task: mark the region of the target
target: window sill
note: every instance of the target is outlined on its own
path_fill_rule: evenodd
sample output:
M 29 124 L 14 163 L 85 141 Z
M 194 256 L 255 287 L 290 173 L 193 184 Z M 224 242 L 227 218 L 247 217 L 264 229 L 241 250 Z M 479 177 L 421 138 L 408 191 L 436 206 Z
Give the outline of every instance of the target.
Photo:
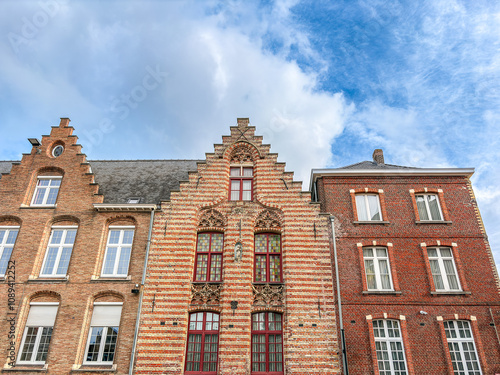
M 403 293 L 400 291 L 373 291 L 369 290 L 371 291 L 363 291 L 362 294 L 365 295 L 399 295 Z
M 47 364 L 43 365 L 33 365 L 21 364 L 17 364 L 13 367 L 4 367 L 1 372 L 3 373 L 14 372 L 48 372 L 48 366 Z
M 98 277 L 93 276 L 90 281 L 93 282 L 130 282 L 131 280 L 131 276 L 129 275 L 125 277 L 114 277 L 100 276 L 102 277 L 96 276 Z
M 83 365 L 73 365 L 73 367 L 70 372 L 71 373 L 76 373 L 95 372 L 116 372 L 117 368 L 116 364 L 111 365 L 97 364 L 93 365 L 85 364 Z
M 415 224 L 419 225 L 420 224 L 432 224 L 451 225 L 452 223 L 452 221 L 436 220 L 428 220 L 424 221 L 420 220 L 415 220 Z
M 253 285 L 267 285 L 265 284 L 274 285 L 282 285 L 286 284 L 283 282 L 253 282 Z
M 55 205 L 26 205 L 22 204 L 20 207 L 20 209 L 53 209 L 57 208 L 57 204 Z
M 431 291 L 430 294 L 434 296 L 445 295 L 469 295 L 473 294 L 469 291 Z
M 197 285 L 204 284 L 223 284 L 223 281 L 193 281 L 190 283 L 195 284 L 199 284 Z
M 55 278 L 57 277 L 42 277 L 38 276 L 40 277 L 34 277 L 32 278 L 30 277 L 27 282 L 30 283 L 65 283 L 69 282 L 69 276 L 61 277 Z
M 353 224 L 358 225 L 374 224 L 377 225 L 387 225 L 391 223 L 388 221 L 378 221 L 374 220 L 372 221 L 353 221 Z

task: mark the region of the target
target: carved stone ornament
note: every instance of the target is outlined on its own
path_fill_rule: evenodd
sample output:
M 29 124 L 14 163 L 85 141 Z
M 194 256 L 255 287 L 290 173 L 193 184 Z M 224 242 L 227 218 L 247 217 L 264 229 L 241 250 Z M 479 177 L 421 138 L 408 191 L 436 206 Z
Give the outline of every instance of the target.
M 278 214 L 272 211 L 268 210 L 261 212 L 258 216 L 256 220 L 255 226 L 256 228 L 267 229 L 277 229 L 281 227 L 281 222 L 280 218 Z
M 224 227 L 224 219 L 223 215 L 219 212 L 213 209 L 209 209 L 211 210 L 206 211 L 202 216 L 199 223 L 199 227 L 220 227 L 220 228 Z
M 230 161 L 230 163 L 241 164 L 247 162 L 253 162 L 253 158 L 251 150 L 249 146 L 245 145 L 241 145 L 237 147 L 231 152 Z
M 241 261 L 243 253 L 243 247 L 240 241 L 235 244 L 234 255 L 234 261 L 237 262 Z
M 266 284 L 253 284 L 254 305 L 258 306 L 273 307 L 280 307 L 284 306 L 284 286 L 279 284 L 278 285 Z
M 210 305 L 220 305 L 221 284 L 201 283 L 193 283 L 191 286 L 191 304 Z

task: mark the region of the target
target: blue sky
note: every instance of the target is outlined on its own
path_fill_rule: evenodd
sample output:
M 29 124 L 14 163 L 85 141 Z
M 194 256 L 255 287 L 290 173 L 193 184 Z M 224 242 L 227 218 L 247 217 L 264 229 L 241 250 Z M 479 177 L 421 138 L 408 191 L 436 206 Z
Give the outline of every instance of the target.
M 496 261 L 500 265 L 500 144 L 500 3 L 492 1 L 285 1 L 84 1 L 68 0 L 0 1 L 0 160 L 16 160 L 31 149 L 26 139 L 49 133 L 49 126 L 57 125 L 59 117 L 70 117 L 89 159 L 202 159 L 240 117 L 249 117 L 259 132 L 307 189 L 310 168 L 337 167 L 369 159 L 374 148 L 383 148 L 387 163 L 424 167 L 476 167 L 472 180 Z

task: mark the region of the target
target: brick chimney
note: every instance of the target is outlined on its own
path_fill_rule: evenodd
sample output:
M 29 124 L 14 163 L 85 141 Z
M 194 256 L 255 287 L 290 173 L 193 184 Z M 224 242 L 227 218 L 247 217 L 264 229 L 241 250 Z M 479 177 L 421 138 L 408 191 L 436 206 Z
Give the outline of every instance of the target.
M 373 157 L 373 161 L 377 163 L 378 164 L 386 164 L 384 163 L 384 159 L 383 150 L 381 149 L 375 149 L 372 156 Z

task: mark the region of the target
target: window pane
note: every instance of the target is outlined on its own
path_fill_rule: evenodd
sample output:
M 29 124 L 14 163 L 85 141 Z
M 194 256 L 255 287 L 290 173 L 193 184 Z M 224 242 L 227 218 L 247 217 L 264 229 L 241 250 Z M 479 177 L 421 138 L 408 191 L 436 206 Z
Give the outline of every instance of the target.
M 241 171 L 240 167 L 233 167 L 231 168 L 230 169 L 230 176 L 235 177 L 239 177 L 240 175 L 240 169 Z
M 243 176 L 247 177 L 252 176 L 253 176 L 253 168 L 243 168 Z
M 210 234 L 208 233 L 200 233 L 199 235 L 198 233 L 198 238 L 197 251 L 200 252 L 207 252 L 209 251 L 210 241 Z
M 417 208 L 419 213 L 420 219 L 421 220 L 429 220 L 429 216 L 427 212 L 427 209 L 425 203 L 425 199 L 423 195 L 418 195 L 414 198 L 416 198 Z
M 280 262 L 280 256 L 270 256 L 270 281 L 273 282 L 281 282 L 281 274 L 280 276 L 281 271 Z
M 118 333 L 118 327 L 107 327 L 107 330 L 106 339 L 102 356 L 102 361 L 105 362 L 111 362 L 113 361 L 115 352 Z
M 66 275 L 71 255 L 72 249 L 71 247 L 65 247 L 63 248 L 62 248 L 58 266 L 56 271 L 56 275 Z
M 43 327 L 43 328 L 38 348 L 36 357 L 36 361 L 42 362 L 41 361 L 45 362 L 47 357 L 48 351 L 49 346 L 51 338 L 53 328 L 51 327 Z
M 368 200 L 369 209 L 370 215 L 370 219 L 368 220 L 381 220 L 381 217 L 379 209 L 378 196 L 370 195 L 367 196 Z
M 428 195 L 427 198 L 431 216 L 432 220 L 442 220 L 439 208 L 438 199 L 436 195 Z
M 223 244 L 223 234 L 221 233 L 214 233 L 212 234 L 212 238 L 211 251 L 214 252 L 222 252 Z
M 98 356 L 102 338 L 104 327 L 91 327 L 91 333 L 87 354 L 86 361 L 90 361 L 94 362 L 98 361 Z
M 9 259 L 10 259 L 13 248 L 11 247 L 5 247 L 3 250 L 2 254 L 1 252 L 0 263 L 0 275 L 4 275 L 6 271 L 8 264 Z
M 103 274 L 112 274 L 114 266 L 117 253 L 117 248 L 113 247 L 108 247 L 106 254 L 103 271 Z
M 122 247 L 120 255 L 120 257 L 117 270 L 117 275 L 127 275 L 128 271 L 131 248 L 129 247 Z
M 25 341 L 23 347 L 21 357 L 20 356 L 20 361 L 31 361 L 34 348 L 38 332 L 39 327 L 28 327 L 25 329 L 27 329 Z
M 5 243 L 9 245 L 13 245 L 14 244 L 17 237 L 18 231 L 19 230 L 9 230 L 9 234 L 8 235 Z M 1 244 L 2 240 L 0 237 L 0 242 Z
M 269 252 L 274 253 L 279 253 L 280 251 L 280 235 L 269 235 Z
M 198 255 L 197 264 L 196 277 L 195 277 L 197 281 L 206 281 L 207 279 L 208 259 L 208 255 L 206 254 L 200 254 Z
M 358 218 L 359 221 L 368 221 L 367 206 L 366 208 L 365 197 L 364 195 L 356 195 L 356 203 Z
M 58 250 L 57 248 L 49 248 L 47 251 L 47 256 L 45 261 L 45 265 L 42 271 L 43 276 L 44 275 L 51 275 L 53 272 Z
M 222 258 L 222 257 L 223 256 L 219 254 L 217 255 L 212 255 L 211 260 L 210 280 L 213 281 L 221 281 Z
M 123 237 L 122 244 L 127 244 L 131 245 L 133 241 L 134 230 L 124 230 L 123 233 Z
M 266 256 L 256 256 L 256 282 L 263 282 L 267 281 L 266 272 Z
M 256 235 L 255 238 L 255 252 L 260 252 L 258 253 L 267 252 L 267 235 Z

